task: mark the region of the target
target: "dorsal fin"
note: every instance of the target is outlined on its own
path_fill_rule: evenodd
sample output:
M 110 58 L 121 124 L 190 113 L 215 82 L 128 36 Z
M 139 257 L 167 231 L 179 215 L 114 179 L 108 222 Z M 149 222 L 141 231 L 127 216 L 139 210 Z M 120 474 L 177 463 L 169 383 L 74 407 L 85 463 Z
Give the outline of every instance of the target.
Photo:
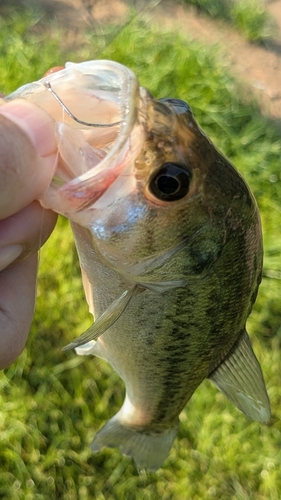
M 212 381 L 226 396 L 235 405 L 249 417 L 253 420 L 261 422 L 267 422 L 270 418 L 270 404 L 265 385 L 262 372 L 258 361 L 253 351 L 250 339 L 246 331 L 244 331 L 241 337 L 227 357 L 209 376 Z

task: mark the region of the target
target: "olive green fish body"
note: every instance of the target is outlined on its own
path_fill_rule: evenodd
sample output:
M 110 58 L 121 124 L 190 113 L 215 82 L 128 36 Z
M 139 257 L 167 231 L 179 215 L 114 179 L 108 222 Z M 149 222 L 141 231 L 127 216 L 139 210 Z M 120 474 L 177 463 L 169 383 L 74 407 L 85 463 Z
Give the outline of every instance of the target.
M 263 422 L 270 418 L 270 407 L 261 370 L 246 332 L 246 321 L 256 297 L 262 270 L 262 240 L 260 220 L 256 202 L 248 186 L 234 167 L 214 146 L 198 126 L 187 104 L 177 99 L 156 100 L 144 89 L 140 87 L 134 74 L 127 68 L 111 61 L 90 61 L 80 64 L 68 63 L 65 69 L 16 91 L 8 99 L 17 97 L 31 99 L 49 112 L 56 122 L 58 157 L 56 174 L 52 183 L 40 200 L 43 206 L 63 214 L 71 220 L 79 256 L 86 296 L 96 322 L 67 348 L 75 347 L 78 354 L 94 354 L 107 360 L 125 382 L 126 398 L 120 411 L 107 422 L 94 438 L 91 449 L 98 451 L 104 446 L 119 447 L 121 452 L 134 458 L 137 468 L 154 470 L 162 465 L 177 434 L 179 415 L 196 389 L 205 378 L 209 378 L 236 406 L 252 419 Z
M 135 282 L 144 287 L 143 291 L 132 298 L 122 315 L 98 340 L 90 352 L 107 359 L 126 384 L 126 400 L 120 412 L 97 434 L 92 449 L 99 449 L 102 445 L 119 446 L 124 453 L 134 456 L 138 467 L 156 469 L 161 463 L 165 452 L 156 457 L 149 445 L 146 453 L 141 449 L 144 436 L 166 436 L 166 454 L 176 433 L 179 414 L 200 383 L 212 374 L 245 335 L 245 323 L 256 297 L 262 269 L 262 244 L 260 220 L 256 203 L 248 187 L 235 169 L 214 147 L 197 126 L 189 110 L 182 116 L 177 117 L 172 108 L 155 100 L 156 107 L 163 109 L 168 116 L 167 130 L 159 135 L 148 129 L 148 138 L 135 164 L 138 189 L 126 201 L 117 199 L 112 206 L 98 216 L 84 240 L 90 254 L 95 248 L 95 258 L 82 260 L 90 263 L 85 270 L 92 287 L 92 300 L 96 317 L 100 317 L 111 303 Z M 151 178 L 150 168 L 153 172 L 168 162 L 187 166 L 192 178 L 189 188 L 190 198 L 161 205 L 151 203 L 152 194 L 146 197 L 147 179 Z M 238 406 L 250 416 L 264 421 L 270 416 L 266 410 L 259 416 L 238 402 Z M 128 429 L 140 436 L 140 440 L 132 452 L 132 439 L 125 434 Z M 260 373 L 262 407 L 269 405 Z M 85 253 L 78 230 L 77 244 L 80 259 Z M 161 154 L 155 153 L 154 148 L 160 142 Z M 107 256 L 105 260 L 100 258 L 99 253 Z M 164 291 L 155 290 L 162 285 Z M 170 126 L 174 119 L 174 131 Z M 170 258 L 164 259 L 165 252 Z

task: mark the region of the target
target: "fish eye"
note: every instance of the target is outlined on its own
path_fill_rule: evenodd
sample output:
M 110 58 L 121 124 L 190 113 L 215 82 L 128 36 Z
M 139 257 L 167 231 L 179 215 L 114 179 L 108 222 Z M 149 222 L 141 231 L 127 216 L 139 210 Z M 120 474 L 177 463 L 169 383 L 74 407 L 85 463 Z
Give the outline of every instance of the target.
M 168 162 L 163 164 L 161 168 L 155 174 L 150 181 L 149 188 L 151 193 L 159 199 L 163 201 L 176 201 L 181 199 L 188 194 L 191 178 L 190 172 L 185 169 L 180 165 L 170 162 Z

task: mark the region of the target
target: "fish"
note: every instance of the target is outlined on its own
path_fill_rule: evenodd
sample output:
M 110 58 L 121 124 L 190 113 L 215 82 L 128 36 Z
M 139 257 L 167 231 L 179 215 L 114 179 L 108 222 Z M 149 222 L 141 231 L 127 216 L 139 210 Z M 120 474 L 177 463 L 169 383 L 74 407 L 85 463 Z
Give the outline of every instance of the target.
M 246 322 L 255 301 L 261 279 L 263 252 L 261 223 L 257 204 L 250 189 L 238 171 L 214 145 L 198 125 L 188 104 L 177 98 L 154 98 L 148 90 L 140 86 L 134 73 L 128 68 L 114 61 L 97 60 L 80 63 L 67 63 L 65 68 L 22 87 L 8 97 L 29 99 L 46 110 L 55 120 L 58 151 L 57 166 L 53 182 L 39 200 L 43 206 L 62 214 L 70 220 L 77 248 L 86 298 L 95 320 L 90 328 L 64 349 L 75 348 L 78 355 L 92 355 L 105 359 L 126 384 L 126 394 L 123 406 L 96 434 L 91 446 L 94 453 L 105 447 L 118 448 L 122 454 L 132 457 L 138 470 L 156 471 L 165 462 L 179 430 L 179 416 L 196 389 L 205 379 L 209 379 L 240 410 L 251 419 L 263 423 L 270 419 L 270 404 L 262 372 L 246 329 Z

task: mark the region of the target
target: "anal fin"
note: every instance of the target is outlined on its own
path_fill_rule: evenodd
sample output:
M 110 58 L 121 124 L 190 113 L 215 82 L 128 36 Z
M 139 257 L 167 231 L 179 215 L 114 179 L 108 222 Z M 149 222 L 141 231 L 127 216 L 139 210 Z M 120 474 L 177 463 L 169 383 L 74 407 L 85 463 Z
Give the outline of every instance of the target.
M 226 396 L 233 404 L 247 415 L 250 419 L 262 422 L 267 422 L 270 418 L 270 404 L 266 389 L 262 372 L 258 361 L 253 351 L 250 339 L 246 331 L 244 331 L 238 342 L 227 357 L 209 376 L 212 381 Z

